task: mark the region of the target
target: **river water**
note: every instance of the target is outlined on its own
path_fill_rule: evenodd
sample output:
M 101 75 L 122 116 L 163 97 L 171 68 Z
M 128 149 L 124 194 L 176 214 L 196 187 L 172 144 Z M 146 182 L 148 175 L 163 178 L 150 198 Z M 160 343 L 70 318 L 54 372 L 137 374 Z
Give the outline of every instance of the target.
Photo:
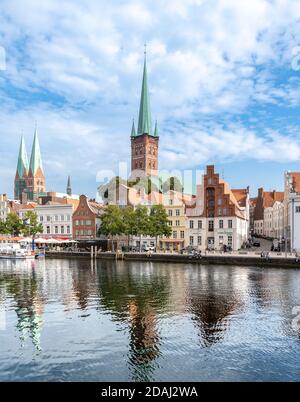
M 300 381 L 300 322 L 297 318 L 297 305 L 300 313 L 300 270 L 178 264 L 99 261 L 95 264 L 88 260 L 51 259 L 44 261 L 15 262 L 0 260 L 0 381 L 224 381 Z

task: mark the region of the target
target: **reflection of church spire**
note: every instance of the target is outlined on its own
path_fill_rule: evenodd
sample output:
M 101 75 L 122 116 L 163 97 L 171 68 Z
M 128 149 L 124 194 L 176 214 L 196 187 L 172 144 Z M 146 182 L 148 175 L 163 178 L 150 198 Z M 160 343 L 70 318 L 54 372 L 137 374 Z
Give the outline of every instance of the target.
M 133 376 L 134 381 L 139 380 L 147 382 L 152 380 L 152 375 L 156 368 L 156 364 L 153 364 L 160 354 L 159 349 L 159 340 L 156 329 L 156 315 L 154 310 L 147 306 L 143 308 L 137 305 L 135 301 L 132 301 L 129 305 L 129 314 L 131 319 L 130 336 L 130 342 L 129 363 L 132 368 Z

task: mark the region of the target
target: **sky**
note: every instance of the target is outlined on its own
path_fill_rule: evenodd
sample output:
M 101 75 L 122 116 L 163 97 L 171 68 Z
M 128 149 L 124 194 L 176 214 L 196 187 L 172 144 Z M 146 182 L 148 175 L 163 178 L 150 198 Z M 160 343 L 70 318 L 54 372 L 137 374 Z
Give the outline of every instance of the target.
M 282 190 L 284 170 L 300 170 L 300 0 L 294 0 L 142 0 L 71 0 L 0 0 L 0 193 L 12 194 L 20 137 L 23 132 L 29 154 L 31 148 L 36 120 L 38 128 L 48 191 L 65 191 L 67 176 L 71 174 L 73 193 L 95 196 L 102 170 L 111 170 L 118 173 L 118 161 L 130 162 L 130 138 L 132 119 L 137 120 L 143 68 L 144 44 L 147 43 L 147 57 L 152 117 L 157 120 L 160 137 L 160 169 L 204 169 L 207 164 L 215 164 L 220 174 L 235 188 L 250 186 L 252 196 L 261 185 L 267 190 Z

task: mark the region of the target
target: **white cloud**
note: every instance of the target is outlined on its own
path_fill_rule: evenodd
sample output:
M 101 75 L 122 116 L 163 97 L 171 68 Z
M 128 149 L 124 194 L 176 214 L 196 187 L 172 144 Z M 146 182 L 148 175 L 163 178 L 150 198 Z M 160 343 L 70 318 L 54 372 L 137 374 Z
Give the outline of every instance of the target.
M 160 119 L 162 165 L 174 164 L 193 165 L 216 159 L 247 159 L 250 155 L 257 160 L 292 161 L 299 159 L 299 145 L 296 136 L 280 133 L 281 125 L 273 130 L 260 132 L 254 128 L 249 128 L 249 122 L 262 117 L 253 112 L 248 123 L 229 126 L 227 122 L 237 115 L 248 112 L 255 105 L 259 108 L 267 105 L 293 108 L 300 104 L 300 85 L 299 72 L 292 70 L 293 48 L 300 43 L 299 19 L 300 15 L 300 3 L 296 0 L 255 0 L 240 2 L 233 0 L 172 0 L 151 1 L 123 0 L 106 1 L 86 0 L 75 2 L 62 0 L 40 1 L 2 0 L 0 15 L 0 45 L 5 48 L 7 55 L 7 71 L 0 71 L 0 100 L 2 104 L 0 130 L 1 141 L 8 132 L 12 135 L 4 140 L 12 170 L 17 146 L 8 143 L 12 138 L 17 142 L 22 126 L 27 133 L 32 132 L 32 123 L 37 117 L 43 136 L 46 164 L 52 174 L 57 174 L 58 170 L 73 170 L 79 175 L 116 163 L 120 159 L 128 158 L 130 124 L 138 109 L 143 56 L 143 43 L 148 42 L 148 63 L 153 117 Z M 281 80 L 276 75 L 276 67 L 295 77 Z M 188 129 L 178 125 L 178 120 L 188 124 Z M 206 124 L 207 120 L 215 121 L 209 128 Z M 73 162 L 75 153 L 81 164 Z M 67 164 L 62 166 L 61 158 L 66 158 Z

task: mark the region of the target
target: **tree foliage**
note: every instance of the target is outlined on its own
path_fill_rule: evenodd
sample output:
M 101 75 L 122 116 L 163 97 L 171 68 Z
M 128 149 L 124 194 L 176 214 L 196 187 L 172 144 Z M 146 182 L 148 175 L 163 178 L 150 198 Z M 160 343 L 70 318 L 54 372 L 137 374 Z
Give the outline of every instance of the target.
M 157 238 L 161 236 L 165 236 L 169 237 L 171 234 L 167 213 L 163 205 L 156 205 L 152 207 L 150 213 L 148 207 L 139 204 L 135 209 L 130 206 L 123 208 L 113 205 L 108 205 L 101 217 L 101 224 L 99 230 L 99 235 L 104 235 L 113 239 L 116 236 L 125 235 L 128 239 L 128 247 L 130 242 L 130 238 L 133 236 L 149 236 Z
M 43 226 L 38 223 L 38 218 L 36 213 L 32 211 L 28 211 L 25 215 L 23 220 L 14 212 L 9 213 L 5 221 L 0 221 L 0 233 L 3 234 L 15 236 L 25 235 L 26 236 L 34 236 L 38 234 L 43 232 Z
M 38 234 L 43 232 L 43 226 L 38 221 L 38 217 L 36 213 L 32 211 L 27 211 L 24 217 L 23 223 L 24 225 L 23 234 L 26 236 L 35 236 Z

